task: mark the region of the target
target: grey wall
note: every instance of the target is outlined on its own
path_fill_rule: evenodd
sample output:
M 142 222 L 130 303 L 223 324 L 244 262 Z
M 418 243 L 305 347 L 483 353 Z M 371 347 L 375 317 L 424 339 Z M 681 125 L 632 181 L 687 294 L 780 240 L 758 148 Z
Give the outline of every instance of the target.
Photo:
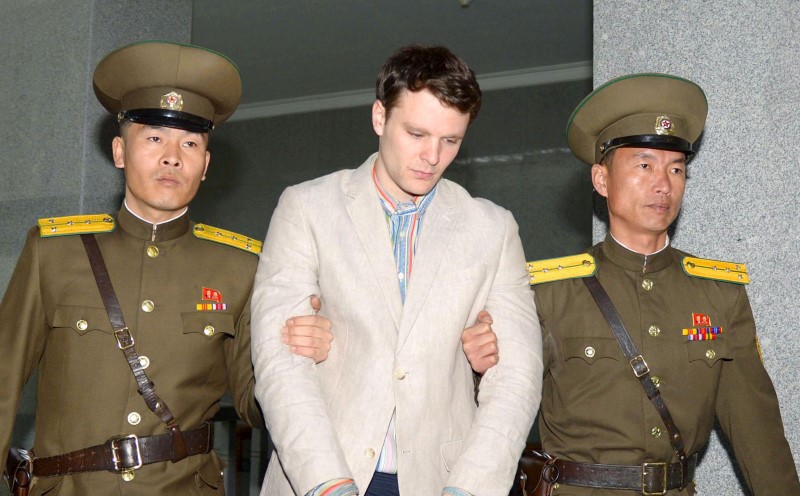
M 795 0 L 711 0 L 692 2 L 642 2 L 638 0 L 604 0 L 595 2 L 594 67 L 596 85 L 628 72 L 668 72 L 694 80 L 704 88 L 709 100 L 709 115 L 698 156 L 690 165 L 686 196 L 673 244 L 698 256 L 746 263 L 753 283 L 748 288 L 766 366 L 778 391 L 786 432 L 797 463 L 800 455 L 800 403 L 796 402 L 800 388 L 795 376 L 800 366 L 800 347 L 794 331 L 800 318 L 795 280 L 800 272 L 800 258 L 794 255 L 800 234 L 799 201 L 794 182 L 800 165 L 800 119 L 796 118 L 800 105 L 800 3 Z M 725 445 L 715 436 L 701 463 L 697 477 L 699 495 L 732 495 L 743 494 Z M 595 240 L 603 236 L 604 225 L 595 223 Z
M 590 81 L 575 82 L 486 92 L 481 113 L 471 127 L 457 159 L 445 173 L 446 177 L 463 185 L 475 196 L 485 197 L 511 210 L 519 223 L 527 258 L 532 259 L 558 256 L 583 249 L 591 243 L 591 187 L 587 168 L 573 157 L 566 147 L 563 128 L 573 107 L 590 89 Z M 369 106 L 355 108 L 226 123 L 216 131 L 211 144 L 212 158 L 208 177 L 192 207 L 192 216 L 198 220 L 263 239 L 274 205 L 285 187 L 340 169 L 358 167 L 377 147 L 377 139 L 371 125 Z
M 94 98 L 91 81 L 93 68 L 103 55 L 117 46 L 145 39 L 189 41 L 191 29 L 191 0 L 141 0 L 134 2 L 119 0 L 88 1 L 84 0 L 3 0 L 0 21 L 0 86 L 2 93 L 3 118 L 0 122 L 1 147 L 0 164 L 0 290 L 4 292 L 27 232 L 39 217 L 115 211 L 118 207 L 122 191 L 122 175 L 110 162 L 110 140 L 115 134 L 114 123 Z M 32 439 L 33 388 L 27 387 L 15 429 L 15 441 L 29 447 Z

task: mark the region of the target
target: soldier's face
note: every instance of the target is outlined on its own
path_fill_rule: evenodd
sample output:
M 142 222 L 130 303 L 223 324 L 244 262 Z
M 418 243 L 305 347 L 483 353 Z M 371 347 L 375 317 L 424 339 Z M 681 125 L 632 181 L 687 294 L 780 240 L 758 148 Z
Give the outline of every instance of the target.
M 614 151 L 613 157 L 609 165 L 595 164 L 592 169 L 593 184 L 598 193 L 607 198 L 611 232 L 618 240 L 631 247 L 656 244 L 658 250 L 666 241 L 667 229 L 679 213 L 685 189 L 686 173 L 686 161 L 684 153 L 680 152 L 643 148 L 619 148 Z
M 388 115 L 384 106 L 378 100 L 374 103 L 372 113 L 373 127 L 379 138 L 379 154 L 375 165 L 377 178 L 383 188 L 397 200 L 406 202 L 413 196 L 424 195 L 431 191 L 457 154 L 469 123 L 469 114 L 465 114 L 454 108 L 444 106 L 432 93 L 424 89 L 416 92 L 404 91 Z
M 123 126 L 123 136 L 114 138 L 112 145 L 115 166 L 124 170 L 126 181 L 125 199 L 129 209 L 141 217 L 153 223 L 161 222 L 175 217 L 193 199 L 206 172 L 210 159 L 210 153 L 207 149 L 208 135 L 173 128 L 152 126 L 135 123 L 130 123 Z

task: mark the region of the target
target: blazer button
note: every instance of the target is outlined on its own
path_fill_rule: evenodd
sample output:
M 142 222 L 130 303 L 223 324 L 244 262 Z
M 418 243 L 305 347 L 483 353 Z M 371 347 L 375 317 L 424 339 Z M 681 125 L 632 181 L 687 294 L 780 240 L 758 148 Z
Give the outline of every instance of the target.
M 155 246 L 151 245 L 146 248 L 146 252 L 147 254 L 150 258 L 154 258 L 158 257 L 160 252 L 158 248 Z
M 661 331 L 658 325 L 652 325 L 648 328 L 648 333 L 653 337 L 658 337 Z
M 406 377 L 406 373 L 403 369 L 399 368 L 394 371 L 394 377 L 398 380 L 402 380 Z
M 375 451 L 373 449 L 369 448 L 367 448 L 364 453 L 365 457 L 369 459 L 373 459 L 375 455 Z
M 642 288 L 646 291 L 650 291 L 653 287 L 653 282 L 649 279 L 644 279 L 642 282 Z
M 145 300 L 141 303 L 141 307 L 144 312 L 149 313 L 153 311 L 155 307 L 154 303 L 150 300 Z

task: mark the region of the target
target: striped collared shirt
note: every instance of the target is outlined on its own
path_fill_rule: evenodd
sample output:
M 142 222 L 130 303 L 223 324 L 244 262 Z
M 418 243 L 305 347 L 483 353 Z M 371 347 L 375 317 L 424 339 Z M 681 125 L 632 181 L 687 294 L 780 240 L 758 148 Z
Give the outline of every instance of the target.
M 413 197 L 409 202 L 399 202 L 383 189 L 377 180 L 376 171 L 373 166 L 372 177 L 378 193 L 379 199 L 385 214 L 391 237 L 402 301 L 404 302 L 407 288 L 413 265 L 415 251 L 424 213 L 435 195 L 436 187 L 425 195 Z M 376 471 L 386 473 L 397 473 L 397 446 L 395 432 L 395 417 L 393 413 L 387 432 L 384 444 L 377 464 Z

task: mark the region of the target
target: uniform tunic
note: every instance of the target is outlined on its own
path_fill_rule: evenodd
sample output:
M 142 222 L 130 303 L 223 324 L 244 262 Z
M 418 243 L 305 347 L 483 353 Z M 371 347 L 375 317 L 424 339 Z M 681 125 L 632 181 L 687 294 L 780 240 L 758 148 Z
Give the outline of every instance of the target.
M 639 352 L 643 356 L 684 439 L 688 455 L 706 446 L 715 416 L 732 444 L 739 467 L 756 495 L 800 495 L 800 487 L 792 456 L 785 438 L 775 391 L 758 354 L 754 321 L 745 289 L 742 285 L 691 277 L 684 273 L 680 261 L 686 254 L 670 247 L 649 257 L 627 250 L 610 237 L 587 251 L 597 259 L 596 276 L 614 303 Z M 670 445 L 668 432 L 616 341 L 593 298 L 581 279 L 570 279 L 536 285 L 536 306 L 542 326 L 545 367 L 540 427 L 543 448 L 554 455 L 574 462 L 635 465 L 646 462 L 674 462 L 677 458 Z M 689 341 L 681 330 L 693 327 L 693 313 L 709 316 L 712 326 L 723 327 L 715 340 Z M 634 493 L 615 490 L 597 490 L 561 485 L 553 494 L 609 496 Z M 694 495 L 694 485 L 683 491 L 669 491 L 669 495 Z
M 138 354 L 150 362 L 145 371 L 184 431 L 199 427 L 219 410 L 220 399 L 230 388 L 236 410 L 251 425 L 263 424 L 253 393 L 254 381 L 250 357 L 249 298 L 258 257 L 237 248 L 195 238 L 187 215 L 157 226 L 144 222 L 122 208 L 114 232 L 95 234 Z M 0 307 L 0 349 L 3 355 L 0 371 L 3 393 L 0 398 L 0 460 L 5 461 L 22 387 L 37 365 L 38 374 L 34 453 L 39 457 L 61 454 L 99 444 L 114 436 L 132 434 L 144 436 L 168 433 L 158 416 L 147 408 L 128 365 L 115 340 L 80 235 L 41 238 L 36 227 L 30 233 Z M 222 464 L 214 452 L 178 461 L 146 465 L 135 472 L 134 480 L 125 483 L 119 474 L 104 471 L 38 479 L 31 493 L 37 495 L 58 487 L 52 494 L 87 495 L 223 494 Z M 224 303 L 225 310 L 197 311 L 199 303 Z M 205 288 L 219 293 L 217 301 L 204 300 Z

